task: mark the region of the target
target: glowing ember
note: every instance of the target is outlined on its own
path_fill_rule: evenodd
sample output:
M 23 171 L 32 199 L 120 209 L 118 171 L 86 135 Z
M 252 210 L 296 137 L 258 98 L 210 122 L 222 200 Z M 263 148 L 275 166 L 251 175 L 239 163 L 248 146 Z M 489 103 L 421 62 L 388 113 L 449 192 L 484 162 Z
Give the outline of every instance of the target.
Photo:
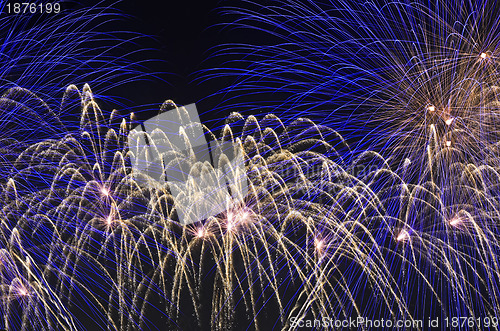
M 402 230 L 399 234 L 396 239 L 398 240 L 396 241 L 403 241 L 407 239 L 408 237 L 409 239 L 409 234 L 406 230 Z
M 109 189 L 105 188 L 107 187 L 102 187 L 101 191 L 102 195 L 107 196 L 109 196 Z

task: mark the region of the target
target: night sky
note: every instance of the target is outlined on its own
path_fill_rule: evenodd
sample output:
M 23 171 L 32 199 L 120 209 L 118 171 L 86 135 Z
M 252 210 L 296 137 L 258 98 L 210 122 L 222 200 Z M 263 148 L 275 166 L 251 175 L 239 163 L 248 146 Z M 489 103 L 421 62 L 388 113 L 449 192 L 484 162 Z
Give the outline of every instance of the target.
M 115 55 L 119 56 L 130 51 L 141 49 L 133 58 L 150 60 L 145 66 L 143 70 L 151 75 L 148 79 L 122 84 L 108 92 L 110 96 L 127 99 L 124 104 L 148 111 L 142 114 L 153 114 L 165 100 L 171 99 L 179 105 L 196 103 L 203 122 L 207 122 L 223 118 L 224 114 L 211 112 L 224 97 L 213 94 L 231 84 L 232 80 L 227 77 L 214 78 L 209 81 L 202 81 L 203 75 L 202 70 L 224 66 L 222 58 L 212 56 L 216 47 L 230 43 L 242 43 L 254 41 L 261 37 L 253 32 L 223 28 L 220 24 L 229 22 L 222 14 L 224 6 L 235 5 L 230 1 L 180 1 L 126 0 L 121 2 L 107 1 L 99 3 L 99 7 L 111 7 L 123 13 L 123 17 L 116 21 L 106 23 L 100 31 L 132 31 L 146 36 L 138 41 L 136 47 L 121 48 Z M 95 5 L 90 1 L 79 1 L 78 4 L 70 3 L 65 4 L 67 10 Z M 103 99 L 100 103 L 104 108 L 116 107 Z M 100 91 L 92 90 L 98 96 Z

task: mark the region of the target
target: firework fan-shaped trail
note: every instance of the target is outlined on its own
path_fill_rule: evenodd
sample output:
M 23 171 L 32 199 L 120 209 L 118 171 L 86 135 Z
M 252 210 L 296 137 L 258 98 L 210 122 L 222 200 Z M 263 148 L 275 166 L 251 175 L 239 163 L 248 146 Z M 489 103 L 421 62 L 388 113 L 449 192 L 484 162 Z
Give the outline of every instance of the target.
M 58 104 L 61 93 L 68 84 L 91 83 L 103 93 L 123 83 L 136 80 L 147 75 L 140 69 L 144 59 L 132 61 L 129 54 L 123 51 L 124 47 L 145 38 L 138 33 L 113 31 L 104 33 L 103 29 L 124 15 L 111 7 L 102 7 L 104 2 L 88 8 L 76 4 L 58 3 L 58 11 L 51 7 L 52 13 L 43 14 L 23 13 L 15 13 L 8 1 L 0 0 L 0 40 L 1 44 L 0 59 L 0 86 L 2 90 L 13 87 L 25 88 L 43 97 L 43 101 L 54 106 Z M 139 48 L 133 46 L 127 52 L 137 53 Z M 60 112 L 55 106 L 53 111 Z
M 229 141 L 243 153 L 249 188 L 243 199 L 227 202 L 228 208 L 224 212 L 197 223 L 185 225 L 179 223 L 174 199 L 167 184 L 163 187 L 143 186 L 144 179 L 133 176 L 131 158 L 135 151 L 127 145 L 128 132 L 136 125 L 134 117 L 127 119 L 114 112 L 108 117 L 103 115 L 88 86 L 79 91 L 75 86 L 69 86 L 64 98 L 79 99 L 82 113 L 79 132 L 30 145 L 8 166 L 8 176 L 2 177 L 0 295 L 2 319 L 9 330 L 53 330 L 108 329 L 117 330 L 258 329 L 295 329 L 294 318 L 365 318 L 417 321 L 427 316 L 452 317 L 456 315 L 493 318 L 499 314 L 498 271 L 498 168 L 450 161 L 452 150 L 441 150 L 431 143 L 419 185 L 405 180 L 411 161 L 394 170 L 378 152 L 355 153 L 336 131 L 302 118 L 286 126 L 276 116 L 268 115 L 261 119 L 232 114 L 218 135 L 207 131 L 214 141 Z M 212 165 L 191 160 L 193 172 L 205 171 Z M 448 164 L 450 178 L 435 177 L 442 164 Z M 183 108 L 167 101 L 162 108 L 183 112 Z M 179 149 L 177 159 L 184 162 L 191 156 Z M 234 186 L 230 190 L 236 194 L 241 190 Z
M 113 90 L 130 82 L 150 77 L 141 65 L 145 62 L 155 61 L 150 57 L 146 60 L 145 51 L 134 43 L 145 41 L 147 37 L 138 33 L 119 31 L 108 31 L 104 34 L 105 29 L 113 27 L 114 22 L 125 19 L 119 12 L 111 7 L 98 7 L 85 8 L 75 3 L 48 3 L 43 8 L 51 10 L 44 14 L 32 13 L 42 8 L 42 4 L 31 3 L 29 8 L 20 3 L 15 4 L 0 0 L 0 136 L 2 141 L 0 163 L 8 162 L 25 148 L 24 143 L 29 144 L 51 138 L 59 138 L 68 132 L 79 129 L 75 124 L 80 115 L 80 99 L 67 98 L 62 106 L 60 100 L 66 86 L 73 84 L 89 84 L 106 94 L 101 100 L 113 101 L 118 104 L 128 103 L 123 98 L 119 98 Z

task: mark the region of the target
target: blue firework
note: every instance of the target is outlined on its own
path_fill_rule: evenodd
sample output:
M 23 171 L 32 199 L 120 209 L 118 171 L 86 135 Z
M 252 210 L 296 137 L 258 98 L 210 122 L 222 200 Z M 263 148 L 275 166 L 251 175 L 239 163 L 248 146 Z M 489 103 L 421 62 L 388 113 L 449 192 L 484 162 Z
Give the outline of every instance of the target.
M 29 138 L 41 140 L 61 133 L 72 128 L 63 123 L 68 116 L 74 122 L 79 116 L 80 99 L 69 97 L 59 104 L 67 87 L 72 84 L 80 87 L 87 83 L 103 92 L 102 99 L 112 100 L 119 106 L 123 106 L 118 98 L 113 98 L 107 91 L 131 81 L 136 81 L 147 77 L 141 63 L 152 59 L 132 60 L 131 55 L 138 52 L 141 48 L 135 43 L 146 37 L 138 33 L 128 32 L 106 32 L 106 27 L 116 20 L 123 19 L 120 13 L 112 8 L 95 6 L 90 8 L 68 9 L 69 3 L 58 3 L 62 9 L 59 13 L 43 14 L 13 13 L 13 5 L 1 0 L 0 8 L 0 88 L 2 92 L 0 120 L 2 127 L 2 137 L 16 138 L 28 142 Z
M 275 113 L 284 118 L 309 117 L 335 128 L 364 148 L 369 146 L 401 163 L 406 158 L 415 161 L 424 156 L 426 147 L 432 139 L 437 139 L 442 146 L 455 148 L 463 159 L 489 159 L 497 153 L 494 144 L 498 138 L 498 58 L 500 31 L 498 18 L 499 6 L 495 1 L 458 1 L 424 1 L 271 1 L 266 7 L 252 2 L 243 2 L 241 6 L 227 9 L 225 13 L 231 18 L 229 28 L 256 29 L 263 43 L 228 45 L 222 47 L 219 55 L 231 54 L 232 64 L 221 70 L 207 71 L 205 77 L 216 77 L 221 74 L 235 76 L 235 83 L 221 92 L 229 98 L 221 110 L 256 110 Z

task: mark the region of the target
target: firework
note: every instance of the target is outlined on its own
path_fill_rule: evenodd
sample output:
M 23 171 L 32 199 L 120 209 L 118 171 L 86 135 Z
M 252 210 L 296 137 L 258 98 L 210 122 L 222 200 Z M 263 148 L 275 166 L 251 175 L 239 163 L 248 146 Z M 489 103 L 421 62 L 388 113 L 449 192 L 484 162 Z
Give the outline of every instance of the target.
M 215 163 L 207 162 L 188 138 L 179 146 L 162 130 L 143 133 L 150 149 L 160 144 L 172 145 L 169 162 L 157 162 L 157 171 L 137 171 L 137 160 L 143 151 L 130 144 L 129 136 L 140 125 L 134 114 L 123 116 L 116 111 L 103 112 L 89 85 L 68 85 L 58 112 L 32 85 L 9 88 L 1 102 L 7 118 L 24 125 L 25 114 L 35 113 L 46 119 L 38 125 L 51 134 L 42 139 L 28 126 L 24 129 L 35 137 L 18 143 L 0 136 L 6 155 L 0 174 L 0 296 L 3 327 L 12 330 L 150 330 L 187 330 L 296 329 L 306 325 L 317 329 L 430 328 L 430 320 L 439 319 L 438 329 L 456 328 L 456 318 L 467 318 L 468 329 L 499 328 L 495 320 L 500 315 L 499 268 L 499 167 L 497 155 L 496 45 L 498 38 L 494 4 L 488 2 L 421 5 L 417 2 L 315 4 L 280 1 L 260 13 L 239 10 L 245 24 L 265 17 L 269 29 L 285 42 L 270 47 L 251 47 L 252 67 L 241 71 L 241 79 L 231 91 L 251 91 L 257 78 L 265 92 L 280 86 L 275 101 L 256 103 L 263 111 L 285 109 L 293 116 L 264 115 L 260 118 L 232 113 L 218 133 L 198 124 L 180 129 L 183 139 L 201 131 L 219 150 L 226 142 L 242 159 L 236 167 L 221 150 L 219 161 L 237 178 L 245 178 L 245 189 L 237 181 L 220 183 Z M 161 177 L 175 164 L 186 166 L 186 187 Z M 184 203 L 195 209 L 218 211 L 196 222 L 183 222 Z M 167 100 L 158 112 L 174 111 L 180 119 L 191 114 Z M 69 107 L 80 111 L 79 125 L 60 120 Z M 300 115 L 305 112 L 322 120 L 320 125 Z M 18 115 L 12 110 L 21 103 L 26 111 Z M 212 185 L 194 180 L 202 173 Z M 218 198 L 204 199 L 209 193 Z
M 80 98 L 67 92 L 62 103 L 60 101 L 66 87 L 72 84 L 82 85 L 87 83 L 107 94 L 110 90 L 130 81 L 136 81 L 147 76 L 141 68 L 145 58 L 131 60 L 131 56 L 139 51 L 133 43 L 146 38 L 138 33 L 126 32 L 102 32 L 106 26 L 118 19 L 118 12 L 110 8 L 96 7 L 66 10 L 67 3 L 57 4 L 61 9 L 60 13 L 38 15 L 31 13 L 12 13 L 13 4 L 0 0 L 0 111 L 0 123 L 2 142 L 2 162 L 10 160 L 13 150 L 22 150 L 25 146 L 15 146 L 24 142 L 29 143 L 62 136 L 67 132 L 75 129 L 74 125 L 80 114 Z M 101 100 L 111 100 L 122 107 L 124 100 L 111 95 L 101 96 Z
M 352 225 L 342 237 L 360 240 L 346 249 L 347 254 L 329 266 L 333 271 L 319 287 L 333 285 L 323 293 L 329 298 L 350 298 L 334 302 L 318 299 L 322 305 L 315 307 L 308 303 L 318 298 L 313 295 L 299 305 L 304 322 L 308 313 L 344 320 L 348 317 L 388 318 L 392 320 L 422 320 L 424 324 L 413 328 L 427 329 L 424 319 L 437 316 L 443 321 L 454 317 L 491 318 L 498 315 L 498 300 L 496 263 L 498 236 L 496 207 L 498 155 L 498 58 L 498 4 L 489 1 L 417 2 L 276 1 L 265 7 L 246 1 L 242 7 L 227 8 L 226 13 L 236 18 L 229 25 L 268 33 L 270 44 L 223 46 L 222 53 L 243 56 L 233 62 L 233 69 L 223 68 L 221 74 L 235 76 L 235 83 L 221 92 L 231 96 L 221 110 L 239 109 L 278 113 L 288 123 L 303 116 L 311 117 L 343 134 L 353 148 L 326 157 L 337 165 L 315 179 L 322 182 L 302 190 L 310 203 L 318 201 L 321 209 L 329 210 L 322 219 L 331 226 L 331 220 Z M 329 256 L 332 233 L 312 235 L 317 254 Z M 333 189 L 341 195 L 315 194 L 317 187 Z M 359 180 L 352 183 L 337 178 L 344 171 Z M 221 70 L 211 70 L 204 77 L 220 76 Z M 303 162 L 303 169 L 315 169 L 314 164 Z M 451 327 L 443 323 L 433 326 L 443 329 Z M 248 101 L 253 94 L 260 94 L 256 101 Z M 481 329 L 476 322 L 467 327 Z M 343 287 L 341 295 L 334 286 Z M 362 264 L 367 267 L 355 273 Z M 292 322 L 290 328 L 301 326 Z M 345 316 L 335 315 L 340 310 Z
M 462 159 L 475 162 L 487 159 L 492 162 L 497 159 L 498 121 L 498 49 L 500 34 L 498 17 L 499 5 L 490 1 L 456 1 L 448 2 L 398 1 L 394 2 L 316 1 L 274 1 L 266 7 L 248 1 L 240 8 L 227 8 L 226 13 L 234 18 L 230 26 L 255 30 L 269 35 L 270 45 L 225 45 L 220 54 L 241 55 L 241 59 L 234 60 L 233 69 L 211 70 L 205 76 L 235 76 L 235 83 L 222 92 L 232 96 L 222 109 L 257 109 L 277 113 L 287 120 L 305 116 L 340 130 L 351 141 L 356 142 L 365 149 L 374 149 L 383 154 L 389 161 L 403 162 L 406 157 L 418 163 L 425 153 L 429 140 L 435 139 L 444 146 L 453 148 Z M 258 101 L 249 101 L 247 95 L 259 93 Z
M 186 329 L 195 328 L 219 330 L 248 328 L 262 330 L 298 327 L 296 321 L 330 319 L 334 321 L 355 318 L 418 321 L 425 316 L 452 317 L 459 313 L 474 317 L 493 317 L 498 315 L 498 268 L 494 262 L 498 252 L 497 223 L 499 206 L 492 174 L 494 170 L 458 163 L 454 165 L 453 179 L 438 186 L 431 179 L 419 185 L 406 182 L 377 152 L 353 152 L 347 142 L 334 130 L 303 119 L 284 125 L 276 116 L 268 115 L 261 119 L 232 114 L 221 131 L 214 140 L 229 141 L 242 148 L 248 180 L 248 194 L 225 211 L 200 222 L 186 225 L 179 223 L 175 200 L 167 186 L 145 186 L 135 180 L 127 137 L 134 124 L 134 118 L 117 120 L 116 112 L 108 119 L 103 116 L 88 86 L 81 92 L 71 87 L 68 93 L 82 93 L 80 132 L 30 145 L 16 160 L 8 178 L 2 181 L 2 238 L 5 248 L 2 258 L 1 290 L 3 319 L 9 329 L 29 329 L 28 320 L 40 329 Z M 441 153 L 442 159 L 433 162 L 447 162 L 447 154 Z M 427 305 L 414 304 L 423 297 Z

